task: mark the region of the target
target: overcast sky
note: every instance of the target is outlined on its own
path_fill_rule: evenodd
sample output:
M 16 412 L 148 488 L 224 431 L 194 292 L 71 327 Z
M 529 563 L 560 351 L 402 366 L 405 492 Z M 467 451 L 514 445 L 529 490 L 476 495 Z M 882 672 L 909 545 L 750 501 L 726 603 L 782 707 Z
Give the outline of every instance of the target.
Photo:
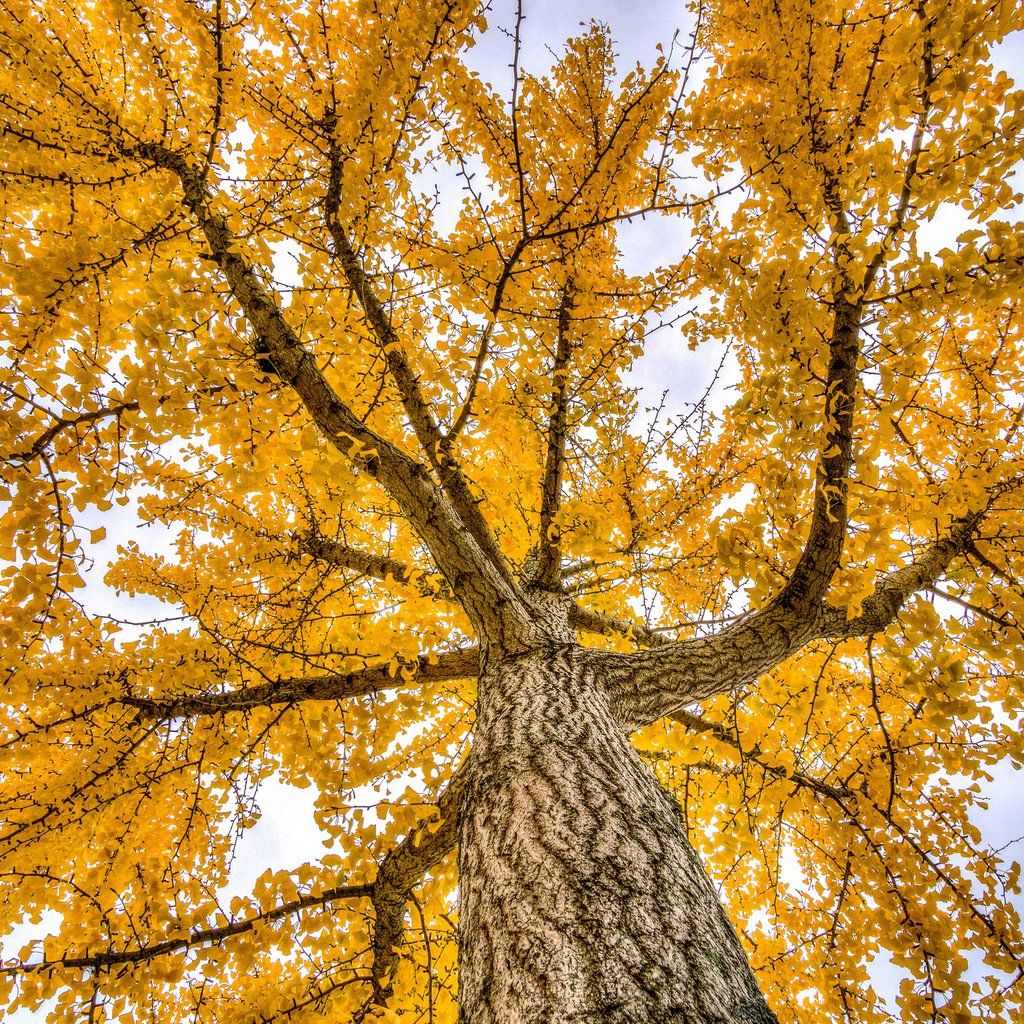
M 536 74 L 547 71 L 567 39 L 593 20 L 609 24 L 624 69 L 638 61 L 648 65 L 656 59 L 658 42 L 667 47 L 677 29 L 684 44 L 689 25 L 685 4 L 674 0 L 568 0 L 561 2 L 526 2 L 523 12 L 521 65 Z M 645 387 L 648 399 L 672 384 L 680 398 L 689 398 L 696 380 L 706 380 L 719 354 L 691 353 L 672 330 L 654 336 L 634 381 Z M 265 867 L 296 863 L 315 854 L 315 830 L 307 833 L 295 829 L 292 819 L 278 827 L 269 813 L 246 839 L 235 878 L 240 892 Z M 489 30 L 471 54 L 471 63 L 495 86 L 510 92 L 513 46 L 510 34 L 515 25 L 515 0 L 495 0 L 488 18 Z M 1008 764 L 997 770 L 989 813 L 978 815 L 988 841 L 996 849 L 1020 837 L 1024 829 L 1024 795 L 1018 775 Z M 1020 80 L 1024 78 L 1024 40 L 1019 36 L 999 49 L 999 61 Z M 651 260 L 656 252 L 673 252 L 671 233 L 659 233 L 656 222 L 648 219 L 637 229 L 647 234 L 646 250 Z M 288 818 L 294 819 L 301 808 L 308 808 L 311 826 L 312 792 L 287 790 Z M 268 810 L 279 802 L 266 787 L 260 802 Z

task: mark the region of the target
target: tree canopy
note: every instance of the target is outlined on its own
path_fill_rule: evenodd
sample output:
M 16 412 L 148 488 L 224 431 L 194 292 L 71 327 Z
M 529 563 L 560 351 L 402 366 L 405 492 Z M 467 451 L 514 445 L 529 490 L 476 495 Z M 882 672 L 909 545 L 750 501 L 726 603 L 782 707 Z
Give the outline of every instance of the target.
M 508 22 L 502 92 L 474 65 L 472 45 L 500 17 L 469 0 L 49 0 L 0 0 L 0 171 L 3 175 L 0 570 L 0 930 L 38 936 L 0 966 L 0 1000 L 66 1021 L 454 1021 L 457 1001 L 457 823 L 482 659 L 527 642 L 490 626 L 526 592 L 559 595 L 579 643 L 594 650 L 691 658 L 692 690 L 623 698 L 634 746 L 674 797 L 779 1021 L 1011 1021 L 1024 1010 L 1019 851 L 988 848 L 976 815 L 996 765 L 1022 765 L 1024 392 L 1024 234 L 1019 187 L 1024 99 L 992 49 L 1024 26 L 1024 10 L 1008 0 L 694 1 L 691 38 L 668 39 L 646 64 L 624 65 L 606 25 L 582 26 L 547 71 L 524 66 L 516 11 Z M 251 894 L 223 899 L 237 842 L 259 820 L 261 780 L 312 789 L 327 848 L 262 875 Z M 633 375 L 653 331 L 722 364 L 704 397 L 645 402 Z M 155 599 L 153 622 L 131 624 L 82 577 L 106 562 L 108 592 Z M 745 636 L 727 679 L 700 676 L 700 655 Z M 682 239 L 652 269 L 624 256 L 633 238 Z M 876 980 L 886 960 L 900 975 L 890 1002 Z

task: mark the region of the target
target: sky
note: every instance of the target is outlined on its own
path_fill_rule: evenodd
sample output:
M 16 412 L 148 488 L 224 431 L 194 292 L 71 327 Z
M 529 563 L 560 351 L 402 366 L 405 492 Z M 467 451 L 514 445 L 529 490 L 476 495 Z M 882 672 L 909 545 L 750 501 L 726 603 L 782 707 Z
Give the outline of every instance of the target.
M 594 20 L 611 25 L 624 68 L 637 60 L 654 63 L 658 42 L 667 47 L 675 30 L 683 25 L 686 12 L 683 3 L 660 0 L 576 0 L 525 2 L 522 27 L 521 66 L 537 75 L 548 70 L 567 39 Z M 323 836 L 313 820 L 314 791 L 296 789 L 272 780 L 263 783 L 258 801 L 265 814 L 240 845 L 229 889 L 231 895 L 251 891 L 251 884 L 266 868 L 297 864 L 318 854 Z M 515 25 L 515 2 L 495 0 L 488 18 L 488 31 L 468 55 L 470 63 L 482 76 L 509 95 L 512 81 L 513 40 L 509 34 Z M 634 382 L 649 391 L 654 400 L 667 379 L 680 382 L 706 377 L 705 366 L 713 361 L 703 353 L 693 354 L 675 337 L 653 334 L 651 350 Z M 658 252 L 664 253 L 666 232 L 643 230 L 629 253 L 638 262 L 654 263 Z M 655 226 L 647 220 L 644 229 Z
M 653 63 L 660 42 L 666 49 L 677 29 L 684 44 L 689 23 L 685 4 L 676 0 L 564 0 L 525 1 L 522 27 L 521 66 L 534 73 L 547 72 L 566 39 L 594 20 L 610 25 L 624 68 L 637 61 Z M 264 868 L 298 863 L 314 854 L 320 837 L 312 818 L 314 793 L 275 784 L 261 793 L 260 802 L 267 813 L 241 844 L 230 891 L 243 893 Z M 643 403 L 655 403 L 662 390 L 668 390 L 670 403 L 691 400 L 702 392 L 718 365 L 721 352 L 690 351 L 677 333 L 670 329 L 649 335 L 646 353 L 632 374 L 632 383 L 641 388 Z M 1020 773 L 1007 764 L 995 769 L 987 811 L 978 811 L 976 822 L 988 843 L 1008 857 L 1021 850 L 1024 833 L 1024 789 Z M 493 0 L 488 18 L 488 31 L 469 55 L 469 62 L 487 81 L 511 94 L 513 45 L 510 33 L 515 23 L 515 0 Z M 623 231 L 625 253 L 638 269 L 652 269 L 660 259 L 682 252 L 677 227 L 649 218 Z M 1024 80 L 1024 37 L 1004 42 L 995 58 L 1018 81 Z M 901 976 L 881 959 L 872 967 L 877 991 L 893 996 Z M 277 808 L 287 808 L 283 819 L 277 815 Z
M 621 0 L 542 0 L 532 3 L 526 0 L 522 25 L 521 67 L 536 74 L 548 71 L 567 39 L 594 20 L 610 25 L 625 67 L 637 61 L 654 63 L 658 42 L 667 47 L 675 30 L 683 25 L 686 12 L 683 3 L 647 0 L 632 3 Z M 240 845 L 229 889 L 230 894 L 249 892 L 253 881 L 267 868 L 298 864 L 318 854 L 323 836 L 313 820 L 314 791 L 298 790 L 272 780 L 263 783 L 258 801 L 265 814 Z M 718 358 L 692 352 L 669 332 L 652 335 L 644 362 L 634 376 L 634 383 L 645 389 L 645 399 L 655 400 L 667 383 L 675 383 L 677 391 L 688 394 L 698 386 L 693 379 L 705 380 L 710 364 L 717 366 Z M 515 2 L 494 0 L 488 19 L 488 31 L 468 55 L 470 64 L 481 73 L 481 77 L 510 94 L 512 79 L 513 40 L 510 34 L 515 24 Z M 659 252 L 663 254 L 672 229 L 658 233 L 652 219 L 646 220 L 628 252 L 638 263 L 654 264 Z
M 562 2 L 524 0 L 521 28 L 521 68 L 536 75 L 546 73 L 562 53 L 566 40 L 581 33 L 594 21 L 610 27 L 622 73 L 638 63 L 650 67 L 659 56 L 658 45 L 667 53 L 678 32 L 677 47 L 686 46 L 693 22 L 684 0 L 566 0 Z M 664 391 L 676 405 L 701 398 L 719 367 L 723 351 L 706 348 L 693 353 L 675 330 L 665 329 L 647 332 L 645 354 L 634 367 L 628 382 L 641 390 L 641 406 L 655 407 Z M 644 219 L 619 225 L 618 242 L 627 270 L 643 274 L 682 255 L 687 237 L 681 219 L 662 215 L 649 215 Z M 513 38 L 517 6 L 515 0 L 492 0 L 485 37 L 466 55 L 469 63 L 486 80 L 510 96 L 512 79 Z

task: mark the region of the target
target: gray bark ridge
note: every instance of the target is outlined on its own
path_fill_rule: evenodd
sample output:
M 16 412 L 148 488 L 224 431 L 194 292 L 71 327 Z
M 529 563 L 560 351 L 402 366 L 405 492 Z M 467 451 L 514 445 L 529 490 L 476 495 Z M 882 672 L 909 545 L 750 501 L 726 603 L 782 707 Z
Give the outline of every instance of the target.
M 574 644 L 534 651 L 492 666 L 482 676 L 474 745 L 469 758 L 460 836 L 460 1023 L 473 1024 L 776 1024 L 776 1017 L 766 1005 L 737 936 L 685 832 L 679 808 L 630 745 L 597 673 L 600 662 Z

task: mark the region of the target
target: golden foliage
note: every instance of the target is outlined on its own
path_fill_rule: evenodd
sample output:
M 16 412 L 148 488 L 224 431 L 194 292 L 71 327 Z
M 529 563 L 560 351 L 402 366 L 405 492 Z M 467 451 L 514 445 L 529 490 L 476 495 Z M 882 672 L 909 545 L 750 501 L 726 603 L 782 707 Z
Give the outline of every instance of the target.
M 514 95 L 500 96 L 466 57 L 485 15 L 469 0 L 153 0 L 2 0 L 3 348 L 0 784 L 0 929 L 31 923 L 54 934 L 13 952 L 0 977 L 8 1011 L 45 1005 L 51 1020 L 455 1020 L 455 869 L 438 802 L 471 740 L 475 678 L 466 656 L 480 618 L 379 467 L 391 449 L 423 464 L 468 524 L 475 504 L 517 579 L 547 549 L 569 594 L 610 626 L 584 641 L 624 650 L 665 635 L 687 639 L 773 599 L 800 561 L 810 519 L 835 522 L 842 555 L 826 604 L 858 617 L 881 580 L 970 519 L 976 527 L 940 580 L 925 581 L 882 634 L 817 640 L 753 685 L 646 729 L 636 738 L 682 806 L 780 1020 L 923 1021 L 1013 1020 L 1024 1004 L 1019 864 L 983 843 L 975 810 L 997 764 L 1020 766 L 1024 603 L 1021 533 L 1024 242 L 1018 188 L 1024 95 L 993 61 L 993 46 L 1024 23 L 1012 2 L 698 3 L 692 47 L 623 72 L 605 27 L 585 27 L 546 76 L 515 66 Z M 259 782 L 271 776 L 313 790 L 327 851 L 263 876 L 250 896 L 222 902 L 236 844 L 259 818 Z M 697 352 L 729 353 L 736 392 L 646 414 L 629 379 L 653 326 L 667 322 Z M 628 271 L 621 228 L 647 217 L 686 242 L 646 274 Z M 374 950 L 380 865 L 394 864 L 407 930 L 396 955 Z M 296 382 L 305 359 L 370 434 L 332 433 Z M 852 396 L 829 366 L 841 312 L 859 335 Z M 878 957 L 902 971 L 895 1012 L 872 988 Z M 150 625 L 124 623 L 112 594 L 141 598 Z M 255 298 L 244 301 L 230 265 L 251 272 Z M 565 453 L 557 486 L 543 503 L 553 453 Z

